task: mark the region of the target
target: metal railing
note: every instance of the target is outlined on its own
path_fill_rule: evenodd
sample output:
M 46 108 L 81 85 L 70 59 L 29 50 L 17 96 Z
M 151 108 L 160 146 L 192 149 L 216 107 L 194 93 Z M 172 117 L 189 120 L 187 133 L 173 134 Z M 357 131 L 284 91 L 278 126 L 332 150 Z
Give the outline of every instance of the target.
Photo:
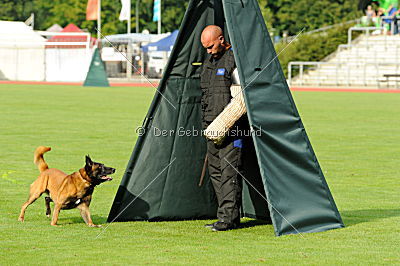
M 383 25 L 388 23 L 383 20 L 390 20 L 390 26 L 391 24 L 390 28 L 392 35 L 394 32 L 394 24 L 395 26 L 394 20 L 394 16 L 383 16 L 379 17 L 380 19 L 380 26 L 383 27 L 384 27 Z M 399 18 L 397 15 L 396 17 L 397 21 Z
M 333 62 L 290 62 L 288 66 L 288 81 L 289 85 L 292 85 L 292 79 L 293 81 L 292 72 L 293 67 L 298 66 L 299 68 L 299 76 L 298 74 L 299 84 L 297 85 L 304 85 L 304 78 L 303 80 L 304 73 L 304 66 L 315 66 L 318 68 L 312 69 L 317 71 L 318 82 L 317 85 L 322 85 L 322 78 L 319 72 L 322 65 L 331 65 L 335 66 L 335 75 L 334 79 L 336 85 L 340 85 L 338 71 L 341 66 L 343 71 L 344 69 L 346 73 L 345 77 L 347 86 L 356 85 L 351 82 L 351 72 L 352 68 L 350 64 L 345 63 Z M 399 73 L 400 67 L 400 62 L 388 62 L 382 63 L 376 62 L 364 63 L 362 74 L 358 76 L 361 77 L 362 75 L 362 83 L 365 87 L 369 85 L 368 78 L 376 79 L 375 80 L 377 87 L 380 87 L 380 82 L 384 82 L 386 80 L 381 80 L 385 74 L 395 74 Z M 395 66 L 395 73 L 391 73 L 385 72 L 383 74 L 381 69 L 380 71 L 380 66 Z M 374 67 L 374 75 L 368 75 L 367 67 L 372 66 Z M 396 88 L 398 88 L 398 83 L 396 80 Z M 333 83 L 329 85 L 334 85 Z
M 348 29 L 348 45 L 351 45 L 352 39 L 352 32 L 355 31 L 365 31 L 367 36 L 369 37 L 370 35 L 370 31 L 381 30 L 385 29 L 382 27 L 352 27 Z M 368 43 L 368 37 L 367 39 L 367 45 Z
M 336 69 L 336 85 L 339 85 L 338 72 L 338 66 L 344 65 L 347 63 L 333 62 L 316 62 L 296 61 L 292 61 L 294 62 L 289 62 L 288 67 L 288 83 L 291 84 L 292 82 L 292 67 L 297 66 L 299 67 L 299 73 L 300 85 L 303 85 L 303 81 L 304 69 L 305 66 L 316 66 L 317 71 L 319 71 L 321 65 L 332 65 L 336 66 L 335 71 Z M 321 75 L 318 75 L 319 79 L 318 81 L 318 85 L 322 85 L 321 79 Z M 347 78 L 348 84 L 349 82 L 349 76 L 348 74 Z

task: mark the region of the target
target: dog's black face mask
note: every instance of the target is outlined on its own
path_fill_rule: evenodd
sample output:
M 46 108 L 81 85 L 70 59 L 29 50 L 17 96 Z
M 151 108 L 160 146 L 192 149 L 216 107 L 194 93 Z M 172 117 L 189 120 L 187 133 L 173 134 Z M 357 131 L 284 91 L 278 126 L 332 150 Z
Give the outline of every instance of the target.
M 107 175 L 109 175 L 115 173 L 115 169 L 110 167 L 106 167 L 105 165 L 101 163 L 93 162 L 89 156 L 87 154 L 86 158 L 86 162 L 85 169 L 87 175 L 91 178 L 92 182 L 92 184 L 97 185 L 102 183 L 106 181 L 110 181 L 113 179 Z

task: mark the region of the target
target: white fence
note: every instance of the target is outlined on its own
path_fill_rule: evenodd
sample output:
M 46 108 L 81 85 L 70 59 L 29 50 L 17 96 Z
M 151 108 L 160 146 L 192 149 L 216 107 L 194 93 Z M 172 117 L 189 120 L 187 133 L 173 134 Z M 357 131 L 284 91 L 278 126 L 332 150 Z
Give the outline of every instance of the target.
M 32 38 L 22 38 L 16 33 L 14 37 L 13 34 L 8 34 L 6 41 L 0 41 L 0 79 L 4 80 L 25 81 L 72 81 L 79 82 L 85 79 L 90 63 L 93 50 L 91 46 L 89 33 L 68 33 L 52 32 L 36 31 L 35 34 L 31 34 Z M 78 41 L 53 41 L 48 38 L 52 36 L 64 36 L 62 37 L 74 36 L 83 37 L 84 41 L 76 40 Z

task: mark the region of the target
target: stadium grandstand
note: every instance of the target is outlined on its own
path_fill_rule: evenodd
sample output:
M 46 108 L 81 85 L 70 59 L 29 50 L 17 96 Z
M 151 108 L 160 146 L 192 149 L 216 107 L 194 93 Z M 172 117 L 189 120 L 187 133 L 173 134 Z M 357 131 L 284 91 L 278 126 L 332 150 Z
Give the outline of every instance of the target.
M 399 12 L 397 8 L 397 1 L 389 0 L 377 2 L 374 10 L 371 5 L 371 1 L 360 1 L 360 7 L 367 13 L 362 18 L 358 20 L 358 24 L 348 29 L 347 36 L 347 43 L 340 44 L 335 52 L 329 55 L 320 61 L 291 61 L 288 65 L 288 82 L 293 86 L 322 86 L 345 87 L 398 88 L 400 79 L 400 64 L 399 60 L 400 44 L 400 38 L 397 20 Z M 358 37 L 352 38 L 356 31 L 361 33 Z

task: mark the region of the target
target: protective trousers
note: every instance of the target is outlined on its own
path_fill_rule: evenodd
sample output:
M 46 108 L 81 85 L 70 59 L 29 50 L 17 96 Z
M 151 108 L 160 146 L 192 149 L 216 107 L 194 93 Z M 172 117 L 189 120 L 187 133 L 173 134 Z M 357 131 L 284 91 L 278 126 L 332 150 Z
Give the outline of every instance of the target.
M 216 195 L 218 203 L 218 207 L 217 216 L 219 221 L 230 224 L 234 223 L 238 225 L 240 221 L 241 191 L 242 191 L 242 181 L 238 171 L 241 172 L 242 162 L 242 140 L 240 139 L 233 140 L 226 139 L 222 145 L 216 145 L 210 140 L 207 141 L 208 162 L 209 173 Z

